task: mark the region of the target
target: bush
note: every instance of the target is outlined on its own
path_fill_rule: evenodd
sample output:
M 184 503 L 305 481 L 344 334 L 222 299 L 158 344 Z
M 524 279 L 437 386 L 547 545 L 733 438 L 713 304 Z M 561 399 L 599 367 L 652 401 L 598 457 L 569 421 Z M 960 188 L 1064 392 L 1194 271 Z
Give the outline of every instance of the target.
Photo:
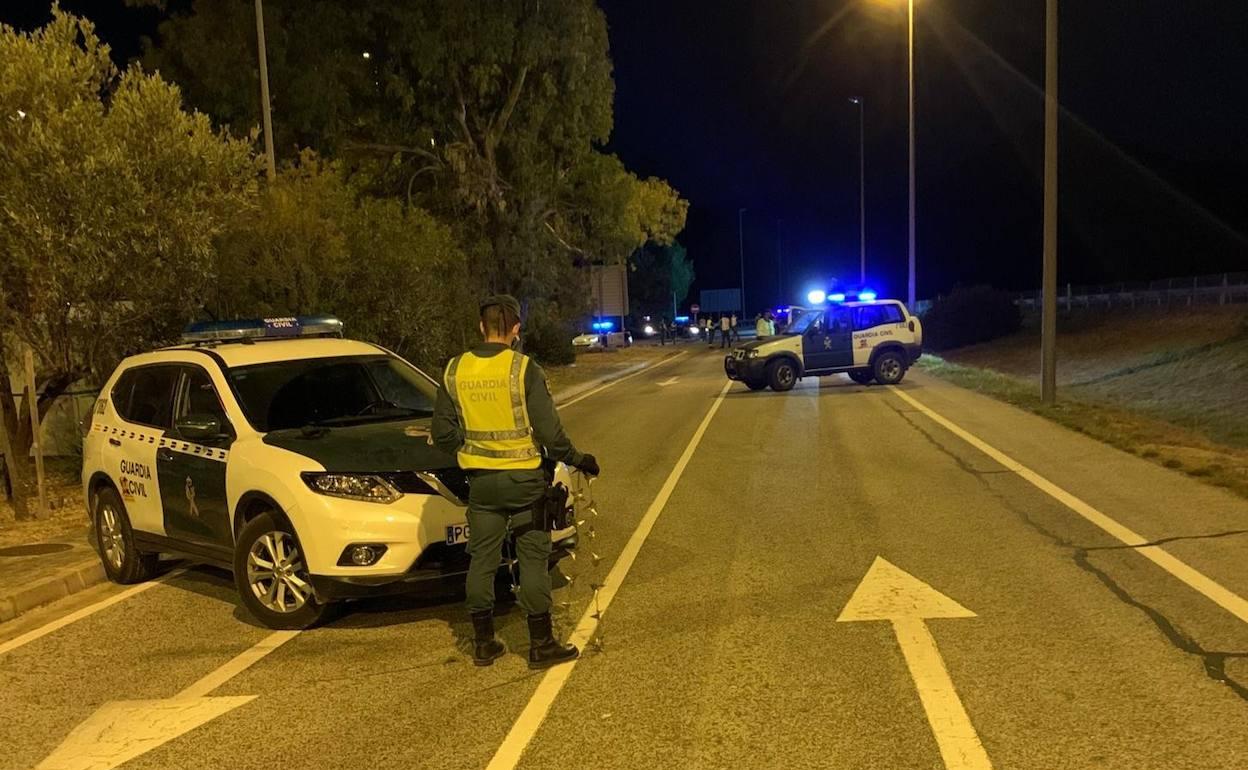
M 575 333 L 575 324 L 561 316 L 557 307 L 552 304 L 534 302 L 529 305 L 523 329 L 524 352 L 535 358 L 543 365 L 565 365 L 575 362 L 575 353 L 571 343 Z
M 982 342 L 1015 333 L 1021 328 L 1022 317 L 1020 310 L 1009 293 L 985 286 L 956 288 L 948 295 L 939 298 L 922 316 L 925 346 L 935 350 L 946 350 Z

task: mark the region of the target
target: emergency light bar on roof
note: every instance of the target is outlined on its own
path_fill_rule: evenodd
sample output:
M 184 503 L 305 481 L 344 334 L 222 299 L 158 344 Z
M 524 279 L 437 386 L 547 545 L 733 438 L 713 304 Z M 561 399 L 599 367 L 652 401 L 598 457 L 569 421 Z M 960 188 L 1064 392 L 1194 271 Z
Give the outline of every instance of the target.
M 314 316 L 287 317 L 201 322 L 188 325 L 182 335 L 183 342 L 211 342 L 250 339 L 266 339 L 329 336 L 342 336 L 343 323 L 335 317 L 326 315 Z

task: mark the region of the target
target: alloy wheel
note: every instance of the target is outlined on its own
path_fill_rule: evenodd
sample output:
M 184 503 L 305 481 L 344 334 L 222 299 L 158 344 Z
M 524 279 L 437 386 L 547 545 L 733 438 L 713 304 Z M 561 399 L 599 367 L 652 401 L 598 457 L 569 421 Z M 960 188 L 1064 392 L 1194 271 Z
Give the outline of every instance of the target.
M 278 530 L 269 532 L 254 541 L 249 550 L 247 561 L 247 579 L 254 596 L 265 608 L 273 612 L 284 614 L 295 612 L 302 608 L 312 596 L 312 589 L 302 572 L 304 568 L 297 546 L 289 533 Z
M 126 554 L 123 532 L 119 522 L 117 510 L 110 504 L 106 503 L 101 506 L 99 517 L 99 544 L 108 563 L 115 571 L 120 571 L 124 562 Z

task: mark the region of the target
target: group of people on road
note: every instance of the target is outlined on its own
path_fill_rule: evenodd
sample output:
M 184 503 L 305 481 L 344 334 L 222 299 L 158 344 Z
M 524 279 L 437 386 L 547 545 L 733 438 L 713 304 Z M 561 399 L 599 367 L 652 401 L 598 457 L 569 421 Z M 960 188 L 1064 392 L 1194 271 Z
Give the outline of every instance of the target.
M 715 320 L 710 315 L 706 316 L 702 322 L 708 341 L 708 346 L 713 347 L 717 330 L 720 334 L 721 340 L 721 349 L 739 341 L 739 335 L 737 330 L 738 322 L 737 314 L 722 314 Z

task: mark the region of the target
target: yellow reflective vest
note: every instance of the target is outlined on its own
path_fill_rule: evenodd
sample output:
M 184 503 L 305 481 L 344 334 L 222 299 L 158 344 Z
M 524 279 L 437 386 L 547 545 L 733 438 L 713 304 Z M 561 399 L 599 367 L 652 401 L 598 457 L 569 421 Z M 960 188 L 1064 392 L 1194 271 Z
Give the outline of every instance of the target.
M 493 356 L 483 357 L 467 352 L 451 360 L 445 370 L 444 385 L 454 405 L 464 431 L 464 442 L 457 454 L 459 465 L 465 469 L 500 470 L 537 469 L 541 462 L 540 449 L 534 440 L 527 410 L 524 383 L 529 358 L 512 350 L 505 350 Z

